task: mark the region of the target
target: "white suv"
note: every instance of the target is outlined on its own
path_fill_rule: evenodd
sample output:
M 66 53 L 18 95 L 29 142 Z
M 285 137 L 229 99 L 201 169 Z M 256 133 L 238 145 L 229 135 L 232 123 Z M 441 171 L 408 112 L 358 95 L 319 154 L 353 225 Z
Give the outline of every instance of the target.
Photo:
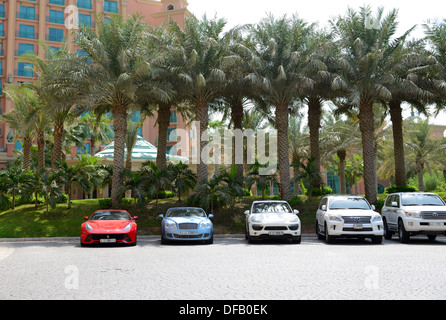
M 245 211 L 246 218 L 245 237 L 250 244 L 255 240 L 259 240 L 267 238 L 284 238 L 289 239 L 294 243 L 301 243 L 301 223 L 299 218 L 297 215 L 299 210 L 293 210 L 287 201 L 275 200 L 268 200 L 264 201 L 253 201 L 252 205 L 250 210 Z
M 371 238 L 372 242 L 378 244 L 382 242 L 384 232 L 382 219 L 380 214 L 374 211 L 375 207 L 370 205 L 368 201 L 363 197 L 359 196 L 339 196 L 331 195 L 322 198 L 316 214 L 316 233 L 319 239 L 325 239 L 329 244 L 337 237 Z
M 410 240 L 410 235 L 425 234 L 431 240 L 435 240 L 438 234 L 446 234 L 446 204 L 436 193 L 412 192 L 403 192 L 399 193 L 393 193 L 388 195 L 381 212 L 383 217 L 385 230 L 384 237 L 389 240 L 396 231 L 401 242 L 406 243 Z

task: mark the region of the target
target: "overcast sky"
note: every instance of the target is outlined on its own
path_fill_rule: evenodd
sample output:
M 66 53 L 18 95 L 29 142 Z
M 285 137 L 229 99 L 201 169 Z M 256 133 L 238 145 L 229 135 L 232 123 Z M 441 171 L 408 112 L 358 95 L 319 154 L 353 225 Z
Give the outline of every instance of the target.
M 322 27 L 327 26 L 327 21 L 340 15 L 344 15 L 349 7 L 354 9 L 358 9 L 364 5 L 370 5 L 374 14 L 377 8 L 383 6 L 386 12 L 394 9 L 398 9 L 398 16 L 399 26 L 397 36 L 417 24 L 417 27 L 411 35 L 416 38 L 423 37 L 423 31 L 422 25 L 429 19 L 434 20 L 436 19 L 441 20 L 446 19 L 446 1 L 442 0 L 425 0 L 419 1 L 397 0 L 368 0 L 367 2 L 342 0 L 307 0 L 303 1 L 297 0 L 225 0 L 220 1 L 212 0 L 188 0 L 189 4 L 188 9 L 200 19 L 205 13 L 208 17 L 217 17 L 226 19 L 229 28 L 237 25 L 249 23 L 255 23 L 267 15 L 265 13 L 271 13 L 275 16 L 298 14 L 299 17 L 310 23 L 316 22 Z M 446 115 L 432 119 L 432 122 L 446 125 Z

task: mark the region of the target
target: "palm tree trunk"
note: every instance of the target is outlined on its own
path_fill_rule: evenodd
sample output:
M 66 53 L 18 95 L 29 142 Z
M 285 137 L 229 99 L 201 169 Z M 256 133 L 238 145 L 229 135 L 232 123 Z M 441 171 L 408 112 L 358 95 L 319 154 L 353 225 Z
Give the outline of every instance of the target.
M 92 134 L 90 137 L 90 155 L 93 156 L 95 155 L 95 149 L 96 139 L 92 137 L 94 136 Z
M 120 198 L 119 189 L 121 188 L 123 180 L 122 179 L 122 172 L 124 168 L 125 148 L 126 143 L 125 141 L 126 137 L 127 125 L 127 113 L 125 105 L 115 105 L 113 108 L 113 125 L 115 133 L 114 148 L 113 171 L 111 197 L 111 201 L 113 206 L 118 206 L 120 202 Z
M 374 127 L 374 115 L 372 105 L 372 103 L 361 103 L 359 115 L 360 127 L 362 138 L 364 172 L 363 176 L 365 189 L 365 196 L 369 203 L 375 205 L 377 200 L 377 188 L 376 183 L 377 179 L 376 170 L 375 144 Z
M 156 164 L 159 169 L 165 168 L 166 164 L 167 140 L 168 139 L 167 135 L 170 117 L 170 105 L 163 104 L 159 106 L 158 111 L 158 142 L 157 153 Z
M 310 97 L 308 100 L 308 124 L 310 136 L 310 154 L 314 159 L 314 163 L 316 172 L 320 174 L 320 154 L 319 139 L 320 121 L 322 113 L 321 100 L 317 97 Z M 312 179 L 312 188 L 321 188 L 320 181 L 316 179 Z
M 52 161 L 51 166 L 54 170 L 57 166 L 57 162 L 62 158 L 62 141 L 64 130 L 64 123 L 62 122 L 63 123 L 56 122 L 54 125 L 54 143 L 52 153 Z
M 400 101 L 391 101 L 389 104 L 390 114 L 392 123 L 394 146 L 394 151 L 395 173 L 395 183 L 398 187 L 406 184 L 405 156 L 404 152 L 403 129 L 402 110 Z
M 25 136 L 23 140 L 23 155 L 22 166 L 22 170 L 26 172 L 30 170 L 31 151 L 32 145 L 32 137 Z
M 243 112 L 243 101 L 239 100 L 231 106 L 231 119 L 232 121 L 234 126 L 234 130 L 238 129 L 242 131 L 242 124 L 244 115 Z M 244 165 L 243 163 L 239 164 L 236 164 L 235 159 L 236 157 L 236 152 L 242 152 L 242 156 L 244 153 L 243 143 L 242 146 L 242 150 L 236 150 L 235 146 L 235 142 L 234 140 L 233 157 L 233 162 L 237 167 L 237 176 L 239 177 L 243 176 L 244 172 Z
M 37 171 L 39 172 L 43 170 L 45 166 L 45 138 L 44 131 L 40 130 L 38 130 L 36 134 L 37 136 L 38 155 L 37 160 L 38 164 L 37 165 Z
M 208 116 L 208 106 L 207 102 L 202 100 L 198 100 L 195 104 L 196 115 L 196 119 L 199 123 L 200 131 L 200 136 L 198 137 L 200 146 L 198 154 L 197 175 L 197 180 L 199 181 L 206 180 L 207 182 L 208 176 L 208 168 L 207 163 L 203 161 L 202 157 L 203 151 L 206 147 L 208 143 L 207 139 L 202 140 L 201 138 L 204 132 L 207 132 L 209 119 Z
M 288 135 L 288 106 L 286 103 L 276 104 L 276 124 L 277 134 L 278 150 L 278 154 L 280 177 L 281 195 L 282 199 L 287 201 L 291 200 L 290 172 L 289 154 Z
M 345 169 L 346 161 L 345 163 L 346 155 L 346 150 L 339 150 L 337 151 L 337 155 L 339 158 L 339 165 L 338 172 L 339 178 L 340 194 L 346 194 L 346 180 Z

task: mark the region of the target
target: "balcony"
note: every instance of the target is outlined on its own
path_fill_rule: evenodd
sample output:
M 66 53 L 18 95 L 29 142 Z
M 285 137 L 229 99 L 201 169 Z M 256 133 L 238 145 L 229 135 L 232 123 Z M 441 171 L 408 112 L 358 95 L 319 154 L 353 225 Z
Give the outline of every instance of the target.
M 38 33 L 22 31 L 21 32 L 20 30 L 15 32 L 15 36 L 20 38 L 33 39 L 38 39 Z
M 64 17 L 47 16 L 46 18 L 46 22 L 60 24 L 64 24 Z
M 17 12 L 16 14 L 16 18 L 29 20 L 38 21 L 39 19 L 39 15 L 34 13 L 22 12 Z
M 35 77 L 38 76 L 31 71 L 32 70 L 20 69 L 16 69 L 14 70 L 14 74 L 15 76 L 28 77 Z

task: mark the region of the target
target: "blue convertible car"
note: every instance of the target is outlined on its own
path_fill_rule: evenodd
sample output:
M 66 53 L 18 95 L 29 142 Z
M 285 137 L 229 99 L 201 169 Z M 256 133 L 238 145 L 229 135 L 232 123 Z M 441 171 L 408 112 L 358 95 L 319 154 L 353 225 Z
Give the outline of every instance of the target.
M 213 218 L 212 213 L 208 216 L 203 209 L 195 207 L 175 207 L 167 210 L 165 217 L 161 213 L 158 217 L 162 218 L 161 243 L 164 244 L 168 241 L 173 240 L 183 240 L 204 241 L 209 244 L 213 244 L 213 225 L 209 218 Z

